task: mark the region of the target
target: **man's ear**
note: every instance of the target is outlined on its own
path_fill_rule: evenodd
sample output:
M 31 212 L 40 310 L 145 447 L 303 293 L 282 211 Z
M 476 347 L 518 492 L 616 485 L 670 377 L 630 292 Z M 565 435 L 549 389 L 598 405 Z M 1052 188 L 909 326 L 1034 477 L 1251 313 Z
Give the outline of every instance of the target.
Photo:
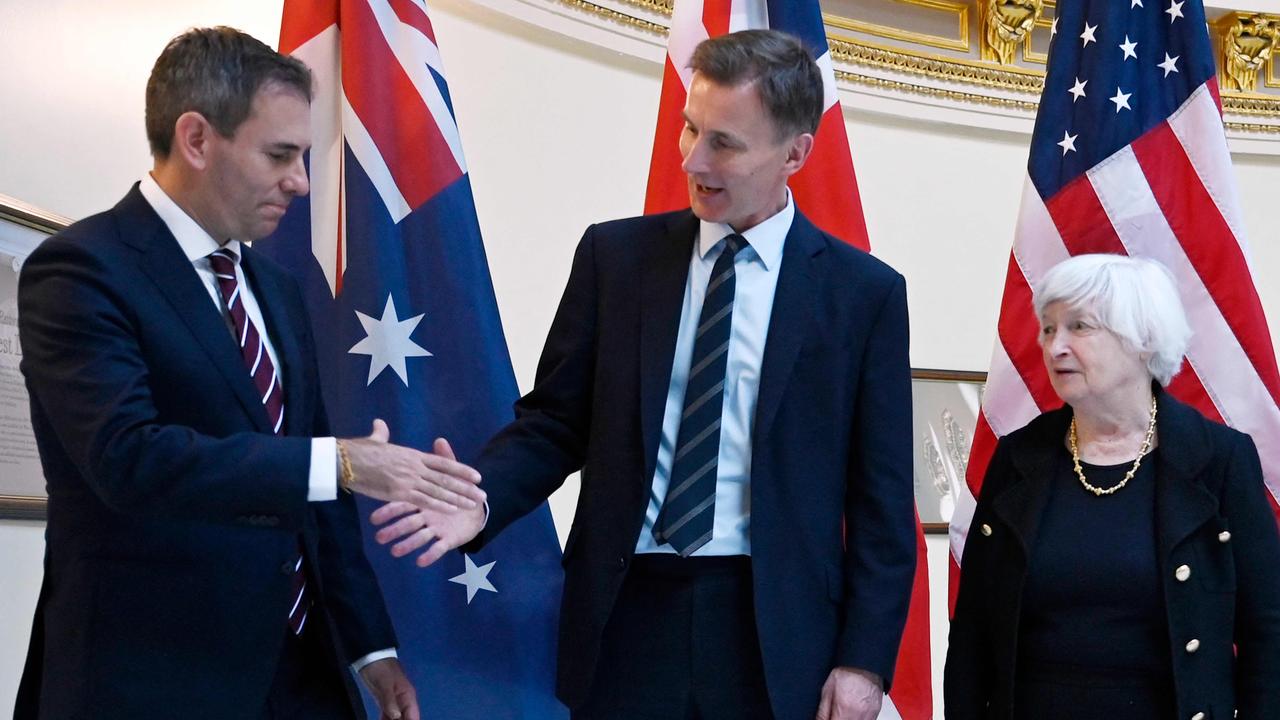
M 814 146 L 814 135 L 810 133 L 800 133 L 788 141 L 787 155 L 784 164 L 784 170 L 789 177 L 802 169 Z
M 180 157 L 187 164 L 196 169 L 203 170 L 208 164 L 211 145 L 216 131 L 203 115 L 194 111 L 188 111 L 180 116 L 175 123 L 175 131 L 170 156 Z

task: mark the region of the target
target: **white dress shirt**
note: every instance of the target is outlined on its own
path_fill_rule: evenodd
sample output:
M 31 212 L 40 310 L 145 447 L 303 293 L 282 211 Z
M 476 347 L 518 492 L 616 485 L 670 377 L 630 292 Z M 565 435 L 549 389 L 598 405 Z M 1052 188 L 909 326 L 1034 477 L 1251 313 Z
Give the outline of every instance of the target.
M 750 244 L 735 257 L 735 293 L 726 366 L 712 539 L 693 554 L 699 556 L 750 555 L 750 516 L 751 438 L 755 417 L 761 368 L 785 240 L 796 213 L 789 190 L 784 209 L 741 234 Z M 652 532 L 669 485 L 697 326 L 713 266 L 725 247 L 724 238 L 734 232 L 728 225 L 701 221 L 692 256 L 684 297 L 656 464 L 645 521 L 635 548 L 637 553 L 675 553 L 669 544 L 658 545 Z

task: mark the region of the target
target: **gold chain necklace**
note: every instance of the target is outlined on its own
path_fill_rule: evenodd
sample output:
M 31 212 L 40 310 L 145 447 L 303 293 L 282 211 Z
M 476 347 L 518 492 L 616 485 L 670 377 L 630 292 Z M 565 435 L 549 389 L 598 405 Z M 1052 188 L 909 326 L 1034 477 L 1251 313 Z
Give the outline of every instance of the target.
M 1075 472 L 1079 480 L 1085 489 L 1099 497 L 1112 494 L 1124 487 L 1135 475 L 1139 468 L 1143 457 L 1149 452 L 1154 435 L 1156 425 L 1157 405 L 1156 400 L 1153 396 L 1151 404 L 1149 425 L 1145 437 L 1132 466 L 1125 475 L 1121 482 L 1110 488 L 1104 489 L 1090 484 L 1085 477 L 1080 461 L 1077 438 L 1076 420 L 1073 415 L 1069 432 L 1069 441 Z

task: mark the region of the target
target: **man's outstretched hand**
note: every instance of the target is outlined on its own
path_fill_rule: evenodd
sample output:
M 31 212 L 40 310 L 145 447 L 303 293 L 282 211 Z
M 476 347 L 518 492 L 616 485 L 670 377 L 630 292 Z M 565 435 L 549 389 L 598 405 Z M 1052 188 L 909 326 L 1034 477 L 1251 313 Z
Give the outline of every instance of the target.
M 426 506 L 400 500 L 389 502 L 373 512 L 370 519 L 375 526 L 380 526 L 375 535 L 376 542 L 383 545 L 394 543 L 390 550 L 394 557 L 402 557 L 426 548 L 416 559 L 418 567 L 427 567 L 441 558 L 445 553 L 470 541 L 482 530 L 487 519 L 482 494 L 480 504 L 469 507 L 438 503 Z M 457 462 L 452 450 L 446 440 L 437 438 L 433 448 L 435 455 L 442 460 L 475 473 L 470 468 Z
M 374 421 L 371 434 L 363 438 L 339 439 L 340 449 L 345 451 L 351 470 L 350 490 L 378 500 L 405 503 L 418 507 L 442 512 L 452 509 L 482 509 L 486 494 L 478 487 L 481 477 L 475 470 L 458 462 L 444 440 L 436 440 L 436 453 L 427 453 L 388 442 L 390 433 L 386 423 L 379 419 Z

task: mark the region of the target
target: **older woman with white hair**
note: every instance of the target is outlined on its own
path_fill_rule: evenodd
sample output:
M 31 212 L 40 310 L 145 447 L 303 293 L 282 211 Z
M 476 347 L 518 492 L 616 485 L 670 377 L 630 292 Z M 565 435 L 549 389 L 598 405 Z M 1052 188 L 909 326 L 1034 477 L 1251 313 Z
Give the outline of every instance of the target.
M 1212 421 L 1163 390 L 1180 368 L 1190 331 L 1171 275 L 1155 261 L 1111 255 L 1080 255 L 1053 267 L 1034 290 L 1043 358 L 1053 388 L 1065 404 L 1001 439 L 989 465 L 965 548 L 945 671 L 945 717 L 954 720 L 1025 720 L 1280 718 L 1280 534 L 1264 489 L 1257 452 L 1249 436 Z

